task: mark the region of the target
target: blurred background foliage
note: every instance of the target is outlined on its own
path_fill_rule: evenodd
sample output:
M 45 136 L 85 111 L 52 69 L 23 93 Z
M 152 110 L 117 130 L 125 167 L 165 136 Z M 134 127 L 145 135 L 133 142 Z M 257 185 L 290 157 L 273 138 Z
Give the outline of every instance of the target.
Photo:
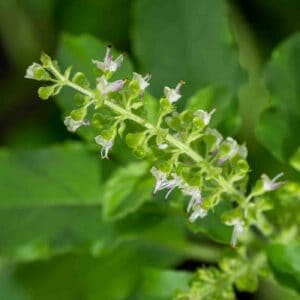
M 37 100 L 36 84 L 24 80 L 25 68 L 38 58 L 42 50 L 59 60 L 63 67 L 71 65 L 78 71 L 85 71 L 89 78 L 93 78 L 92 58 L 102 58 L 106 45 L 111 44 L 120 52 L 126 52 L 127 59 L 120 76 L 124 77 L 133 70 L 153 73 L 149 92 L 153 97 L 160 97 L 164 85 L 173 86 L 180 78 L 186 81 L 179 109 L 186 107 L 218 108 L 213 123 L 225 134 L 232 135 L 248 146 L 252 182 L 263 172 L 271 175 L 284 170 L 287 180 L 299 182 L 300 148 L 300 33 L 300 2 L 296 0 L 254 0 L 250 1 L 200 0 L 42 0 L 1 0 L 0 5 L 0 86 L 1 94 L 0 117 L 0 255 L 0 298 L 5 300 L 58 299 L 113 299 L 170 299 L 174 289 L 185 289 L 190 276 L 188 272 L 207 263 L 214 262 L 220 251 L 209 238 L 226 243 L 230 234 L 212 215 L 205 223 L 189 228 L 184 217 L 178 214 L 176 195 L 169 205 L 149 198 L 153 181 L 145 174 L 147 166 L 135 161 L 124 146 L 116 145 L 112 161 L 100 161 L 95 153 L 93 144 L 81 145 L 80 139 L 91 140 L 89 131 L 79 131 L 79 136 L 69 134 L 62 123 L 63 116 L 68 110 L 71 95 L 67 90 L 55 101 L 44 103 Z M 300 299 L 273 281 L 262 281 L 256 295 L 240 294 L 241 299 Z M 195 238 L 190 232 L 205 233 Z M 300 188 L 297 192 L 295 202 L 299 203 Z M 279 273 L 280 265 L 274 265 Z

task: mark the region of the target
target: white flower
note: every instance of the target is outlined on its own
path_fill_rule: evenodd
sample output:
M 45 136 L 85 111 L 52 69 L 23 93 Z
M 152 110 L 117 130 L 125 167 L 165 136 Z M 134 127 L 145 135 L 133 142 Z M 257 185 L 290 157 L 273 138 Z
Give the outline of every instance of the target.
M 97 88 L 101 93 L 103 95 L 113 92 L 116 92 L 122 89 L 124 85 L 125 81 L 126 80 L 119 80 L 112 82 L 108 82 L 105 77 L 106 76 L 102 76 L 99 78 L 97 78 L 98 84 L 97 83 Z
M 182 185 L 183 181 L 177 174 L 173 173 L 171 174 L 172 178 L 173 179 L 168 179 L 167 176 L 167 174 L 158 169 L 154 167 L 152 167 L 150 171 L 154 177 L 155 177 L 156 181 L 153 194 L 160 190 L 167 189 L 168 191 L 165 196 L 166 199 L 172 191 L 177 187 L 179 187 Z
M 188 214 L 189 213 L 193 206 L 196 204 L 200 205 L 202 203 L 202 199 L 201 192 L 199 188 L 195 186 L 190 186 L 186 184 L 182 187 L 182 191 L 184 195 L 191 196 L 191 198 L 188 205 L 187 210 Z
M 25 78 L 30 79 L 34 79 L 34 73 L 37 68 L 41 68 L 42 66 L 39 64 L 34 62 L 34 63 L 29 66 L 26 71 L 26 73 L 24 77 Z
M 163 172 L 155 167 L 152 167 L 150 171 L 154 177 L 155 177 L 156 181 L 153 193 L 155 194 L 158 191 L 164 189 L 168 185 L 167 174 Z
M 103 137 L 99 135 L 95 137 L 95 142 L 101 146 L 102 146 L 101 153 L 101 157 L 104 158 L 109 159 L 108 154 L 108 153 L 111 149 L 112 148 L 114 143 L 113 139 L 108 140 L 103 138 Z
M 141 75 L 137 73 L 133 72 L 133 80 L 136 80 L 138 83 L 141 90 L 143 91 L 149 86 L 149 82 L 151 78 L 151 74 L 149 73 L 147 73 L 144 77 Z
M 277 189 L 282 185 L 285 183 L 283 182 L 276 182 L 278 179 L 284 175 L 284 173 L 279 173 L 272 179 L 271 179 L 265 174 L 262 175 L 263 186 L 263 190 L 266 191 L 273 191 Z
M 159 149 L 163 150 L 168 148 L 168 144 L 164 143 L 160 144 L 158 146 Z
M 193 211 L 189 217 L 189 221 L 192 223 L 193 222 L 198 218 L 203 218 L 207 215 L 207 211 L 205 209 L 201 208 L 201 206 L 197 204 L 196 203 L 193 207 Z
M 216 110 L 217 109 L 213 109 L 211 112 L 207 112 L 203 110 L 200 109 L 198 110 L 194 113 L 194 116 L 198 117 L 203 120 L 203 121 L 206 127 L 208 125 L 210 121 L 212 116 Z
M 114 60 L 113 61 L 113 57 L 111 54 L 111 46 L 108 46 L 106 50 L 106 54 L 103 63 L 102 61 L 92 60 L 93 63 L 96 64 L 97 68 L 101 69 L 104 72 L 108 71 L 111 72 L 115 72 L 121 65 L 123 61 L 124 57 L 124 55 L 122 54 L 117 58 Z
M 64 123 L 67 127 L 68 131 L 73 132 L 75 132 L 80 126 L 85 125 L 85 126 L 90 124 L 89 123 L 87 120 L 74 120 L 71 116 L 68 116 L 64 119 Z
M 184 81 L 180 81 L 177 85 L 175 89 L 174 89 L 167 87 L 164 88 L 164 93 L 166 97 L 169 101 L 169 102 L 173 103 L 177 101 L 181 98 L 180 90 L 181 86 L 185 83 Z
M 168 184 L 166 188 L 168 189 L 168 191 L 165 196 L 165 199 L 167 199 L 171 192 L 177 187 L 179 187 L 179 188 L 183 186 L 184 182 L 181 177 L 176 174 L 177 173 L 172 173 L 171 175 L 172 177 L 173 178 L 168 181 Z
M 234 219 L 230 221 L 228 221 L 224 224 L 231 226 L 234 226 L 232 235 L 231 240 L 231 244 L 232 248 L 235 248 L 237 243 L 238 236 L 242 233 L 243 233 L 244 229 L 244 224 L 245 224 L 243 220 L 238 219 Z

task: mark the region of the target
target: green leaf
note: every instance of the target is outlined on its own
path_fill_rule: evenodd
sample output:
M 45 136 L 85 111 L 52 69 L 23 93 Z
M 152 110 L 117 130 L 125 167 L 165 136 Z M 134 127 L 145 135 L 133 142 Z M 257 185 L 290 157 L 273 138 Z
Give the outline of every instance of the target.
M 214 240 L 223 243 L 229 244 L 231 237 L 232 231 L 232 227 L 226 225 L 221 222 L 221 215 L 232 207 L 228 202 L 224 202 L 224 201 L 215 207 L 213 211 L 209 211 L 208 215 L 204 219 L 199 218 L 193 223 L 189 225 L 190 229 L 195 233 L 201 232 L 206 234 Z
M 143 73 L 150 71 L 153 75 L 150 86 L 150 90 L 157 97 L 162 95 L 164 85 L 172 87 L 183 78 L 187 83 L 182 89 L 182 95 L 190 96 L 200 88 L 215 85 L 223 89 L 229 95 L 223 99 L 226 103 L 221 104 L 227 107 L 235 106 L 237 91 L 243 78 L 243 73 L 238 63 L 238 58 L 231 33 L 227 18 L 227 8 L 224 0 L 203 1 L 191 0 L 186 1 L 174 0 L 161 1 L 157 0 L 150 1 L 144 0 L 139 0 L 134 7 L 133 49 Z M 219 108 L 219 102 L 214 102 L 213 107 Z
M 260 141 L 275 157 L 281 161 L 288 161 L 298 148 L 300 143 L 299 139 L 300 117 L 300 92 L 298 87 L 300 83 L 300 34 L 296 34 L 282 43 L 273 51 L 272 56 L 266 67 L 265 74 L 265 79 L 267 87 L 270 93 L 270 105 L 263 113 L 260 119 L 260 122 L 257 128 L 257 135 Z
M 130 299 L 135 300 L 167 300 L 172 299 L 172 297 L 177 290 L 188 290 L 188 283 L 192 277 L 190 273 L 181 271 L 176 271 L 153 269 L 145 269 L 142 274 L 141 283 L 135 295 Z
M 291 158 L 290 161 L 290 165 L 297 170 L 300 171 L 300 147 L 298 147 L 298 148 Z
M 117 249 L 113 252 L 98 258 L 82 255 L 67 255 L 58 257 L 49 261 L 29 263 L 17 265 L 8 265 L 0 270 L 0 298 L 8 300 L 47 300 L 60 299 L 64 300 L 83 299 L 101 299 L 110 300 L 127 299 L 133 292 L 139 283 L 143 268 L 152 265 L 157 266 L 155 259 L 147 248 L 139 245 L 127 245 L 121 249 Z
M 149 167 L 147 163 L 143 162 L 132 163 L 123 168 L 119 168 L 110 178 L 106 183 L 104 187 L 104 192 L 102 201 L 103 205 L 103 218 L 112 220 L 121 218 L 132 212 L 141 206 L 146 200 L 150 198 L 153 187 L 153 179 L 148 176 L 144 176 L 149 174 Z
M 279 243 L 270 244 L 267 250 L 267 252 L 269 263 L 277 280 L 283 285 L 290 287 L 300 292 L 300 242 L 291 242 L 287 244 L 277 244 Z
M 54 146 L 46 149 L 36 150 L 12 150 L 0 149 L 0 192 L 1 198 L 0 207 L 23 206 L 30 206 L 34 205 L 39 206 L 58 204 L 64 205 L 85 204 L 100 204 L 100 198 L 99 188 L 101 183 L 100 176 L 100 165 L 99 158 L 95 154 L 79 144 L 67 144 L 63 146 Z

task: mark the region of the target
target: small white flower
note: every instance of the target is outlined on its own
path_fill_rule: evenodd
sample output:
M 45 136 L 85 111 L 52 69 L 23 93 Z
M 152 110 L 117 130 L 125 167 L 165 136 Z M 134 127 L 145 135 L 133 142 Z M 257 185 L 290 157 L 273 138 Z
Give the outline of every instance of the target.
M 164 189 L 168 185 L 167 174 L 163 172 L 155 167 L 152 167 L 150 171 L 153 176 L 155 177 L 156 181 L 153 193 L 155 194 L 158 191 Z
M 271 179 L 265 174 L 264 173 L 261 177 L 263 182 L 263 190 L 267 192 L 269 191 L 273 191 L 277 189 L 285 183 L 283 182 L 276 182 L 278 179 L 284 175 L 284 173 L 279 173 L 272 179 Z
M 231 240 L 231 244 L 232 248 L 235 248 L 237 243 L 238 236 L 242 233 L 243 233 L 244 229 L 244 224 L 245 224 L 243 220 L 237 219 L 233 219 L 235 220 L 227 221 L 225 224 L 229 226 L 234 226 L 232 235 Z
M 173 103 L 178 101 L 181 97 L 180 90 L 181 86 L 185 83 L 184 81 L 180 81 L 177 85 L 175 89 L 174 89 L 167 87 L 164 88 L 164 93 L 166 97 L 169 101 L 169 102 Z
M 197 204 L 196 203 L 193 207 L 193 211 L 189 217 L 189 221 L 192 223 L 193 222 L 198 218 L 203 218 L 207 215 L 207 211 L 205 209 L 201 208 L 201 206 Z
M 106 54 L 103 63 L 102 61 L 92 60 L 93 63 L 96 64 L 97 68 L 101 69 L 104 72 L 108 71 L 111 72 L 115 72 L 121 65 L 123 61 L 124 57 L 124 55 L 122 54 L 117 58 L 114 60 L 113 61 L 113 57 L 111 54 L 111 46 L 108 46 L 106 50 Z
M 67 130 L 71 132 L 75 132 L 79 127 L 83 125 L 85 126 L 89 125 L 89 122 L 86 120 L 74 120 L 71 116 L 67 116 L 64 120 L 64 124 L 67 126 Z
M 155 177 L 156 181 L 153 193 L 155 194 L 156 192 L 160 190 L 167 189 L 168 191 L 165 196 L 166 199 L 170 194 L 176 187 L 180 187 L 182 185 L 183 181 L 177 174 L 173 173 L 171 174 L 172 178 L 173 179 L 168 179 L 167 176 L 167 174 L 158 169 L 154 167 L 152 167 L 150 171 L 154 177 Z
M 214 108 L 211 112 L 207 112 L 203 110 L 200 109 L 195 112 L 194 115 L 198 117 L 203 120 L 203 121 L 206 127 L 208 125 L 210 121 L 213 114 L 215 113 L 216 109 Z
M 112 148 L 114 143 L 113 139 L 107 140 L 102 137 L 102 136 L 99 135 L 95 137 L 95 142 L 101 146 L 102 146 L 101 153 L 101 157 L 104 158 L 109 159 L 108 154 L 111 149 Z
M 202 199 L 201 192 L 199 188 L 195 186 L 190 186 L 186 184 L 182 187 L 182 191 L 184 195 L 191 196 L 191 198 L 188 205 L 187 210 L 188 214 L 191 211 L 192 207 L 196 204 L 201 205 L 202 201 Z
M 184 183 L 183 179 L 175 173 L 172 173 L 171 175 L 172 177 L 173 178 L 168 181 L 168 184 L 166 188 L 168 189 L 168 191 L 165 196 L 165 199 L 167 199 L 171 192 L 177 187 L 182 187 Z
M 149 82 L 151 78 L 151 74 L 149 73 L 147 73 L 143 78 L 143 76 L 139 74 L 134 72 L 133 75 L 133 80 L 136 80 L 138 83 L 141 90 L 143 91 L 149 86 Z
M 164 143 L 160 144 L 158 146 L 159 149 L 163 150 L 168 148 L 168 144 Z
M 34 79 L 34 73 L 37 68 L 41 68 L 42 66 L 39 64 L 34 62 L 34 63 L 29 66 L 26 71 L 26 73 L 24 77 L 25 78 L 30 79 Z
M 97 78 L 98 83 L 97 85 L 97 89 L 102 93 L 100 94 L 105 95 L 112 92 L 116 92 L 122 89 L 126 81 L 124 80 L 119 80 L 112 82 L 108 82 L 105 77 L 106 76 L 102 76 L 99 78 Z

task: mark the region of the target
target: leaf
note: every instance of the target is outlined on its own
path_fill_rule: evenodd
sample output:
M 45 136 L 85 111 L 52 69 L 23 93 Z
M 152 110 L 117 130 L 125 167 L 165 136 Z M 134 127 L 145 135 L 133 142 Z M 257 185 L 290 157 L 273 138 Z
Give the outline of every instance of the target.
M 291 158 L 290 161 L 290 165 L 298 171 L 300 171 L 300 147 L 298 147 L 298 148 Z
M 22 264 L 13 266 L 9 265 L 1 269 L 0 276 L 0 298 L 10 300 L 48 300 L 59 299 L 63 300 L 84 299 L 94 300 L 99 299 L 112 300 L 125 299 L 130 296 L 138 284 L 144 268 L 151 265 L 157 266 L 158 264 L 155 259 L 145 247 L 137 245 L 127 246 L 121 249 L 117 249 L 113 252 L 98 258 L 94 258 L 86 255 L 73 255 L 61 256 L 48 261 Z
M 283 162 L 288 160 L 294 154 L 300 143 L 299 137 L 300 117 L 300 92 L 298 87 L 300 83 L 300 57 L 299 53 L 300 47 L 300 34 L 296 34 L 278 46 L 273 52 L 271 58 L 266 67 L 265 74 L 265 79 L 267 87 L 270 93 L 270 105 L 263 113 L 256 131 L 260 142 L 278 159 Z
M 300 242 L 292 242 L 288 244 L 281 244 L 275 243 L 268 246 L 267 252 L 269 263 L 277 280 L 283 285 L 290 287 L 300 292 Z
M 104 188 L 102 204 L 103 202 L 103 215 L 104 219 L 109 219 L 111 220 L 121 218 L 132 212 L 142 205 L 145 201 L 151 197 L 151 192 L 153 188 L 153 179 L 148 177 L 149 169 L 148 164 L 144 162 L 137 163 L 132 163 L 123 168 L 119 168 L 110 178 L 106 183 Z
M 53 205 L 100 204 L 100 194 L 99 190 L 101 183 L 100 177 L 101 166 L 98 157 L 79 144 L 72 143 L 61 146 L 55 146 L 39 150 L 12 150 L 0 149 L 0 193 L 1 197 L 0 208 L 16 206 L 46 206 Z
M 231 205 L 227 202 L 222 202 L 215 207 L 213 211 L 209 211 L 208 215 L 204 219 L 198 218 L 193 224 L 192 222 L 189 226 L 193 233 L 197 233 L 201 232 L 206 234 L 212 239 L 222 243 L 229 244 L 230 242 L 232 231 L 232 227 L 225 225 L 221 222 L 221 216 L 226 210 L 230 209 Z
M 172 299 L 172 297 L 177 290 L 188 290 L 188 283 L 192 277 L 190 273 L 181 271 L 176 271 L 153 269 L 145 269 L 142 273 L 141 282 L 140 286 L 137 291 L 135 295 L 130 299 L 135 300 L 167 300 Z
M 200 88 L 214 85 L 224 89 L 228 96 L 224 98 L 227 107 L 235 106 L 237 91 L 243 78 L 243 74 L 238 63 L 238 57 L 231 34 L 227 18 L 227 8 L 224 0 L 203 1 L 191 0 L 186 1 L 174 0 L 161 1 L 157 0 L 151 1 L 139 0 L 134 7 L 134 17 L 132 41 L 134 53 L 139 63 L 142 72 L 151 72 L 153 76 L 151 81 L 150 90 L 157 97 L 161 95 L 165 85 L 172 87 L 183 78 L 187 83 L 182 89 L 183 95 L 190 96 Z M 218 109 L 217 101 L 212 104 Z
M 129 40 L 128 33 L 130 10 L 130 0 L 89 0 L 88 4 L 85 0 L 75 0 L 73 1 L 65 1 L 59 3 L 59 9 L 57 12 L 58 22 L 65 31 L 76 34 L 84 32 L 88 32 L 100 37 L 103 39 L 108 41 L 114 45 L 124 49 L 124 47 L 128 48 Z

